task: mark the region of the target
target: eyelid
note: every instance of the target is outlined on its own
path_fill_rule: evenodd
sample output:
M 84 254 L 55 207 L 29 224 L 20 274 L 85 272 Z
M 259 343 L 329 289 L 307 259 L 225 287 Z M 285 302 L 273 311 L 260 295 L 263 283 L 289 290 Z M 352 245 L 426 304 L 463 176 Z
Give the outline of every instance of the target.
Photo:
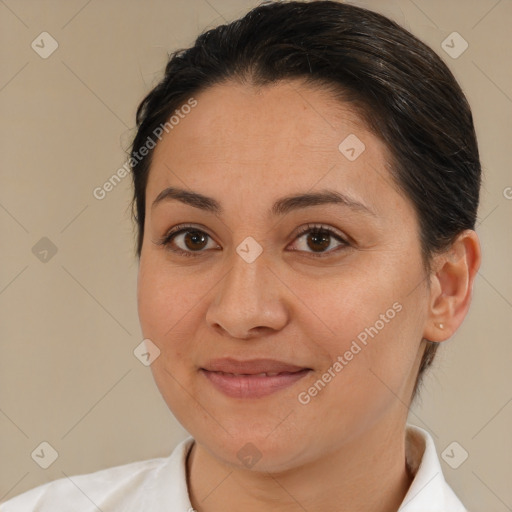
M 308 223 L 308 224 L 301 226 L 295 230 L 293 237 L 299 237 L 306 233 L 313 231 L 317 231 L 326 232 L 335 237 L 348 244 L 350 239 L 351 238 L 334 228 L 321 223 Z

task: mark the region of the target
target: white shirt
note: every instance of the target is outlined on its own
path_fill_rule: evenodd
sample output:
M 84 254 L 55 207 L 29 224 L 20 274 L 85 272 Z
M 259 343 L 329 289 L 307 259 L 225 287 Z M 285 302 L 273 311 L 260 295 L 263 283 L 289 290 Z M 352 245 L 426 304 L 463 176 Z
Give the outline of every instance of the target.
M 158 458 L 122 465 L 88 474 L 59 479 L 39 486 L 7 501 L 0 505 L 0 512 L 172 512 L 193 512 L 188 493 L 186 478 L 186 461 L 187 455 L 195 440 L 189 436 L 175 448 L 169 457 Z M 407 424 L 406 429 L 406 457 L 414 476 L 413 481 L 400 507 L 399 512 L 467 512 L 444 478 L 433 440 L 428 432 L 416 426 Z

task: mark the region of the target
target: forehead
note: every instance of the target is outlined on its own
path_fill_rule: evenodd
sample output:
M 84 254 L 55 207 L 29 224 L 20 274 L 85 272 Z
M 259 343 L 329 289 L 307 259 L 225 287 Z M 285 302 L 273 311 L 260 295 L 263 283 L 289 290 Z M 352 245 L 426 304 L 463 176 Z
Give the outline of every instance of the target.
M 306 191 L 315 188 L 336 188 L 357 198 L 366 197 L 366 201 L 374 204 L 376 211 L 385 200 L 401 201 L 387 168 L 388 152 L 384 143 L 367 129 L 361 119 L 351 108 L 320 88 L 289 81 L 261 87 L 229 82 L 212 87 L 194 96 L 197 103 L 162 139 L 155 148 L 147 188 L 148 202 L 155 198 L 162 189 L 172 184 L 202 192 L 213 197 L 222 197 L 230 190 L 235 190 L 261 203 L 274 194 L 280 195 L 284 192 Z
M 344 131 L 361 134 L 367 131 L 362 121 L 347 105 L 343 104 L 324 89 L 310 85 L 305 85 L 297 81 L 283 81 L 259 87 L 231 82 L 216 85 L 201 92 L 194 97 L 198 104 L 172 128 L 172 134 L 178 135 L 180 140 L 170 141 L 168 145 L 174 149 L 183 141 L 208 151 L 221 147 L 236 155 L 242 148 L 247 157 L 266 157 L 271 150 L 277 152 L 289 146 L 298 151 L 303 150 L 311 155 L 311 151 L 307 151 L 309 145 L 315 144 L 315 148 L 337 149 L 340 135 Z M 260 150 L 264 143 L 265 154 Z

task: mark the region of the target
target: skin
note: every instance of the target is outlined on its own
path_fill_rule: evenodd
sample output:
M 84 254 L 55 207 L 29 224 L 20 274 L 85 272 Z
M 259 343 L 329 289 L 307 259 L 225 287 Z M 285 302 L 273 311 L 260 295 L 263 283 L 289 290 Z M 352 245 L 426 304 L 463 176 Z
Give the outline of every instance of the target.
M 155 148 L 146 193 L 145 233 L 139 266 L 138 306 L 142 332 L 162 351 L 151 367 L 157 385 L 169 408 L 196 441 L 186 465 L 191 504 L 198 512 L 229 510 L 262 511 L 354 511 L 391 512 L 399 507 L 411 482 L 405 463 L 405 426 L 410 399 L 424 346 L 421 338 L 442 342 L 453 335 L 468 311 L 474 277 L 481 261 L 477 235 L 471 229 L 460 234 L 451 250 L 434 258 L 432 276 L 426 276 L 422 265 L 418 223 L 410 200 L 398 191 L 386 166 L 387 148 L 346 105 L 332 98 L 327 92 L 292 80 L 261 88 L 229 82 L 208 89 L 195 96 L 198 104 Z M 314 370 L 300 381 L 267 397 L 246 399 L 225 397 L 197 370 L 210 359 L 221 357 L 242 359 L 273 358 Z M 266 214 L 274 202 L 285 195 L 331 189 L 350 195 L 374 211 L 373 215 L 338 204 L 312 205 L 276 218 Z M 397 302 L 402 308 L 306 406 L 298 401 L 298 393 L 308 390 L 366 328 L 372 326 Z M 171 185 L 214 197 L 225 210 L 220 216 L 173 200 L 150 206 L 161 191 Z M 173 246 L 199 255 L 186 258 L 157 243 L 172 227 L 187 222 L 208 235 L 203 245 L 187 242 L 184 233 L 175 237 Z M 332 237 L 323 258 L 314 255 L 323 252 L 307 233 L 297 238 L 296 229 L 309 223 L 319 224 L 350 240 L 346 247 Z M 349 161 L 337 147 L 350 134 L 355 134 L 367 147 L 355 161 Z M 264 251 L 250 264 L 235 249 L 248 235 L 257 241 Z M 262 457 L 249 468 L 236 455 L 249 442 Z

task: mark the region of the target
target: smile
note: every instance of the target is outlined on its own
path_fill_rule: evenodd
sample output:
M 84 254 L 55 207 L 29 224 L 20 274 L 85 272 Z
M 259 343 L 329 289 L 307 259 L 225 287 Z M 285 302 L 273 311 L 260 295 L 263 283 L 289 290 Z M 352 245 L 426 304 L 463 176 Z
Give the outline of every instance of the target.
M 303 368 L 287 365 L 287 369 L 283 371 L 275 370 L 280 363 L 272 361 L 268 366 L 275 366 L 267 371 L 260 371 L 265 363 L 261 361 L 244 363 L 232 362 L 227 363 L 224 359 L 218 366 L 238 366 L 245 365 L 245 368 L 236 368 L 237 371 L 223 371 L 219 369 L 209 369 L 201 368 L 200 372 L 207 378 L 209 383 L 216 389 L 225 395 L 234 398 L 259 398 L 267 396 L 289 387 L 303 378 L 313 370 L 307 368 Z

